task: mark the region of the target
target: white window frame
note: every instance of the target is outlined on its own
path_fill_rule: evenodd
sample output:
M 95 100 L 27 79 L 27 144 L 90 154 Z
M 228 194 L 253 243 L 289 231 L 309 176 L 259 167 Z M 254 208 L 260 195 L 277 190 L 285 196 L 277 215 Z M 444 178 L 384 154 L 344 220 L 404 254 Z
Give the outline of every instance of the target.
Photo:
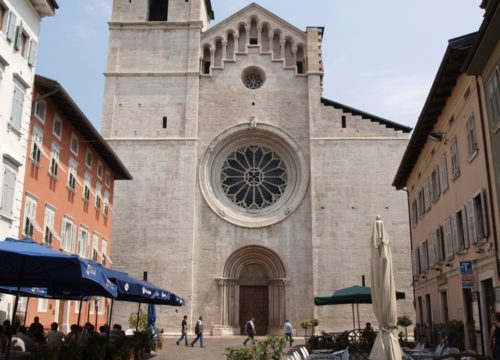
M 36 126 L 33 127 L 32 137 L 32 141 L 30 155 L 30 160 L 35 164 L 39 166 L 40 164 L 42 152 L 43 142 L 43 130 Z
M 466 126 L 467 140 L 468 145 L 469 159 L 471 159 L 477 155 L 479 147 L 478 148 L 477 136 L 475 128 L 475 124 L 474 115 L 475 114 L 471 113 L 468 118 L 466 122 Z
M 57 232 L 55 228 L 55 222 L 56 210 L 47 204 L 45 208 L 44 228 L 43 241 L 47 244 L 52 246 L 54 238 L 61 243 L 61 238 Z
M 17 179 L 18 171 L 18 166 L 4 157 L 3 162 L 3 168 L 2 189 L 0 207 L 0 214 L 9 219 L 12 219 L 14 212 L 14 204 Z
M 92 260 L 98 262 L 98 258 L 100 257 L 99 248 L 99 238 L 100 238 L 99 234 L 94 232 L 92 235 Z
M 109 170 L 106 170 L 105 175 L 105 183 L 106 187 L 110 187 L 111 183 L 111 174 Z
M 35 107 L 34 112 L 35 118 L 36 118 L 43 124 L 45 124 L 47 105 L 46 101 L 41 99 L 36 99 L 35 102 Z
M 87 168 L 92 169 L 93 161 L 93 155 L 92 150 L 88 148 L 86 151 L 85 156 L 85 164 Z
M 453 257 L 455 252 L 454 245 L 452 227 L 452 220 L 451 216 L 445 219 L 444 226 L 444 237 L 446 248 L 445 255 L 447 260 Z
M 98 210 L 100 210 L 102 206 L 102 185 L 99 183 L 96 184 L 95 195 L 95 208 Z
M 84 176 L 83 191 L 83 192 L 82 196 L 84 201 L 89 202 L 90 200 L 91 187 L 91 183 L 92 179 L 90 174 L 86 172 Z
M 33 238 L 35 231 L 43 234 L 43 230 L 41 228 L 38 224 L 36 218 L 37 212 L 37 208 L 38 200 L 34 197 L 29 194 L 26 194 L 25 199 L 24 221 L 23 224 L 23 235 L 30 238 Z
M 49 175 L 56 179 L 57 179 L 58 172 L 60 168 L 59 164 L 60 148 L 57 144 L 53 143 L 51 146 L 51 152 L 49 168 Z
M 108 240 L 103 237 L 102 236 L 101 247 L 101 263 L 104 265 L 106 265 L 106 261 L 109 260 L 108 253 Z
M 64 216 L 61 223 L 61 244 L 60 246 L 62 250 L 68 253 L 75 254 L 76 227 L 74 222 L 70 217 Z
M 102 161 L 98 160 L 97 163 L 96 174 L 98 179 L 102 180 L 104 171 L 104 169 Z
M 62 130 L 63 125 L 62 120 L 59 116 L 60 115 L 55 114 L 53 120 L 52 132 L 55 137 L 59 140 L 61 140 L 62 132 L 63 128 Z M 57 132 L 57 128 L 56 125 L 59 124 L 59 132 Z
M 80 225 L 78 236 L 78 242 L 77 246 L 78 254 L 81 258 L 88 259 L 89 257 L 89 232 L 86 226 Z
M 79 148 L 79 140 L 78 136 L 74 133 L 71 134 L 70 147 L 70 151 L 76 156 L 78 156 Z
M 109 193 L 106 189 L 106 191 L 104 191 L 103 201 L 104 203 L 103 210 L 103 214 L 105 217 L 109 216 L 110 211 L 109 198 Z
M 77 175 L 78 164 L 74 159 L 70 159 L 69 161 L 68 172 L 68 177 L 67 188 L 72 191 L 76 191 Z

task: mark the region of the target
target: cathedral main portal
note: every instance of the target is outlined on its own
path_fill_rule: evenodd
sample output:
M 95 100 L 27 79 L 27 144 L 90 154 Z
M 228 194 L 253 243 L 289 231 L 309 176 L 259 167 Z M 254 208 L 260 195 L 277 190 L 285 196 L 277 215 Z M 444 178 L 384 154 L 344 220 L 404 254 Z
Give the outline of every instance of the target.
M 269 333 L 280 333 L 285 319 L 286 300 L 286 274 L 284 264 L 276 253 L 267 248 L 259 246 L 246 246 L 234 252 L 228 259 L 224 268 L 223 277 L 217 280 L 219 287 L 219 294 L 221 306 L 221 334 L 245 334 L 245 323 L 253 317 L 257 334 L 262 335 Z

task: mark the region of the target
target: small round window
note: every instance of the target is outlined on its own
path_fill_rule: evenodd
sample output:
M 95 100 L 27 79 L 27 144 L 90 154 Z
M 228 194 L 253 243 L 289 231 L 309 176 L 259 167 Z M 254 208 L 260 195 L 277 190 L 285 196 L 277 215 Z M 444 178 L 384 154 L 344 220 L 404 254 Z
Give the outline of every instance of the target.
M 256 67 L 249 67 L 243 71 L 242 77 L 242 81 L 245 86 L 250 89 L 253 90 L 260 88 L 264 84 L 265 80 L 265 76 L 264 72 L 260 69 Z

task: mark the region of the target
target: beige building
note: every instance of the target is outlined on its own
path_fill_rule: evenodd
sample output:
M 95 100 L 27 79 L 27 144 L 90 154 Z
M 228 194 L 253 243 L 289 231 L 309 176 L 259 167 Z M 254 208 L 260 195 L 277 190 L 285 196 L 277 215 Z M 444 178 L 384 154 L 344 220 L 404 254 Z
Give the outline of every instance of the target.
M 395 187 L 407 190 L 410 209 L 412 259 L 417 319 L 417 336 L 424 336 L 429 343 L 438 341 L 437 330 L 443 327 L 449 331 L 452 320 L 463 323 L 463 334 L 453 333 L 455 340 L 464 337 L 463 346 L 483 354 L 489 354 L 488 338 L 495 311 L 500 310 L 499 267 L 498 255 L 499 238 L 498 196 L 494 173 L 498 174 L 499 143 L 497 138 L 498 122 L 491 114 L 498 116 L 499 96 L 498 87 L 486 90 L 488 102 L 484 97 L 483 79 L 495 79 L 498 85 L 498 61 L 499 57 L 498 34 L 499 17 L 498 10 L 498 1 L 490 1 L 492 7 L 488 8 L 482 28 L 479 32 L 450 40 L 436 77 L 394 181 Z M 472 56 L 472 65 L 468 68 L 477 70 L 482 76 L 471 76 L 464 72 Z M 488 23 L 493 27 L 487 31 Z
M 189 304 L 183 309 L 159 308 L 158 323 L 167 332 L 177 332 L 183 314 L 188 314 L 191 321 L 202 314 L 207 332 L 213 334 L 239 334 L 246 321 L 254 316 L 258 334 L 280 332 L 286 317 L 301 331 L 299 324 L 306 319 L 319 318 L 319 329 L 339 331 L 353 328 L 351 306 L 315 307 L 313 298 L 339 288 L 360 284 L 364 274 L 369 286 L 371 229 L 377 213 L 381 214 L 391 236 L 398 290 L 406 291 L 407 299 L 399 303 L 399 312 L 413 317 L 410 255 L 406 195 L 391 188 L 391 182 L 408 141 L 409 128 L 322 97 L 323 65 L 321 50 L 324 28 L 312 27 L 301 30 L 258 5 L 251 4 L 213 27 L 208 25 L 213 16 L 210 0 L 168 0 L 142 1 L 114 0 L 111 23 L 102 128 L 103 133 L 132 174 L 134 181 L 116 184 L 112 256 L 114 266 L 139 277 L 146 269 L 150 280 L 183 296 Z M 115 321 L 125 323 L 136 306 L 118 303 Z M 376 323 L 371 306 L 360 306 L 361 320 Z

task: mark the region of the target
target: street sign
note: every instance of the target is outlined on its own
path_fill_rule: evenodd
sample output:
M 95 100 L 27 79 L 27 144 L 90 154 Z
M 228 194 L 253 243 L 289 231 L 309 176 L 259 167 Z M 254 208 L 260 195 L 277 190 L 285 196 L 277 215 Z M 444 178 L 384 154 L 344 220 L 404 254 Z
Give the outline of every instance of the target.
M 472 265 L 472 261 L 461 261 L 460 264 L 460 271 L 462 286 L 462 288 L 466 288 L 470 289 L 474 288 L 474 279 Z

